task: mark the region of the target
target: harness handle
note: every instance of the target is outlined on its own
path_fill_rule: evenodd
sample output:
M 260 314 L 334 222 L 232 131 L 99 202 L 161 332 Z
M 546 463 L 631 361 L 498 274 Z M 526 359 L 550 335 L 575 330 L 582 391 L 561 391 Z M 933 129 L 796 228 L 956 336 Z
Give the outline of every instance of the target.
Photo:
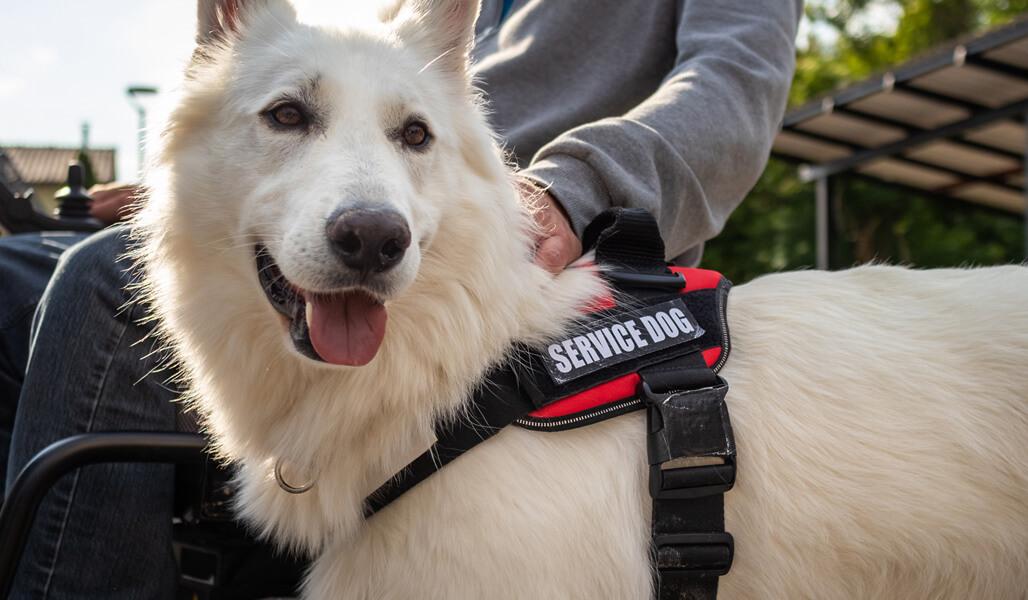
M 665 248 L 656 219 L 647 210 L 635 208 L 613 208 L 603 213 L 588 225 L 583 235 L 583 249 L 595 249 L 595 259 L 597 264 L 603 264 L 641 273 L 656 274 L 664 274 L 668 272 L 666 265 Z

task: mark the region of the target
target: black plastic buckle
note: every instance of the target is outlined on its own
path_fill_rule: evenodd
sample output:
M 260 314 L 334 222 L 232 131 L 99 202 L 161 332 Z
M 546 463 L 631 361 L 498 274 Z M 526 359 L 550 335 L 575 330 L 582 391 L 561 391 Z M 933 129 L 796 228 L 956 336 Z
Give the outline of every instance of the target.
M 648 436 L 647 445 L 650 468 L 649 485 L 651 497 L 655 499 L 682 499 L 702 497 L 726 492 L 734 486 L 736 472 L 736 450 L 725 398 L 729 386 L 719 377 L 717 385 L 696 390 L 655 393 L 644 380 L 640 386 L 639 396 L 647 407 Z M 676 459 L 710 457 L 722 459 L 722 464 L 665 468 L 665 464 Z
M 664 274 L 652 274 L 627 271 L 609 270 L 611 271 L 601 271 L 602 276 L 612 283 L 620 287 L 641 288 L 650 288 L 674 290 L 680 290 L 686 288 L 686 281 L 684 276 L 678 273 L 669 272 Z
M 731 534 L 725 532 L 707 533 L 664 534 L 654 536 L 654 563 L 665 583 L 668 576 L 681 575 L 691 578 L 716 577 L 728 574 L 734 558 L 734 540 Z

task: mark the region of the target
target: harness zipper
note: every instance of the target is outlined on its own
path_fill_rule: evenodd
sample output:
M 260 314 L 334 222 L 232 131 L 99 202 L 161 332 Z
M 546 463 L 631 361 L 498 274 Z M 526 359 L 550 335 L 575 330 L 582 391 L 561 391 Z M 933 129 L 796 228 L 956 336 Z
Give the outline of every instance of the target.
M 718 373 L 727 360 L 729 352 L 729 333 L 727 319 L 727 309 L 721 305 L 726 301 L 727 294 L 721 294 L 720 288 L 718 292 L 719 296 L 717 311 L 721 327 L 721 343 L 722 351 L 718 359 L 711 369 L 716 373 Z
M 582 414 L 572 417 L 550 421 L 531 421 L 521 418 L 515 420 L 515 423 L 530 428 L 552 428 L 561 427 L 604 415 L 616 411 L 631 407 L 636 405 L 642 406 L 642 401 L 638 398 L 629 398 L 605 407 L 601 410 L 593 413 Z

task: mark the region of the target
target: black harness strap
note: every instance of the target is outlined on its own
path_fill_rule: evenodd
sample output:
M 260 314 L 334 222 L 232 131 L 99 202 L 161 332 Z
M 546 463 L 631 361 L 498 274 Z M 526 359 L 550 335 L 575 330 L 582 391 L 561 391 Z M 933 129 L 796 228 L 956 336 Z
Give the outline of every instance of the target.
M 468 418 L 456 423 L 440 423 L 436 425 L 437 440 L 429 450 L 419 456 L 367 498 L 365 502 L 365 517 L 369 517 L 382 509 L 419 483 L 474 447 L 490 438 L 516 419 L 525 415 L 537 408 L 519 388 L 516 374 L 509 368 L 494 369 L 486 379 L 486 383 L 478 389 L 472 399 Z
M 728 386 L 706 363 L 700 354 L 696 352 L 641 369 L 641 396 L 647 408 L 647 445 L 650 468 L 650 493 L 653 500 L 652 511 L 653 562 L 657 600 L 699 600 L 716 598 L 718 577 L 729 572 L 734 553 L 733 537 L 724 530 L 724 493 L 734 485 L 736 449 L 725 400 Z M 617 265 L 645 273 L 666 273 L 665 250 L 655 219 L 643 211 L 622 210 L 605 213 L 587 228 L 583 239 L 587 248 L 596 240 L 596 263 Z M 704 459 L 715 464 L 680 464 L 689 459 Z
M 615 209 L 604 212 L 589 224 L 583 234 L 583 247 L 587 250 L 593 248 L 597 264 L 608 265 L 640 273 L 659 274 L 667 273 L 667 264 L 665 260 L 665 245 L 653 217 L 644 210 Z
M 719 577 L 730 569 L 734 548 L 732 536 L 724 531 L 723 495 L 735 481 L 735 446 L 725 400 L 727 385 L 707 364 L 698 351 L 640 368 L 640 397 L 648 413 L 647 449 L 650 468 L 650 493 L 653 500 L 652 523 L 654 576 L 657 600 L 714 600 Z M 437 440 L 429 450 L 418 457 L 366 499 L 365 517 L 370 517 L 429 476 L 517 420 L 553 401 L 535 389 L 530 393 L 519 379 L 530 375 L 504 365 L 493 370 L 472 397 L 469 418 L 436 425 Z M 615 209 L 602 215 L 588 227 L 584 235 L 585 247 L 595 246 L 597 263 L 627 270 L 607 277 L 615 287 L 639 299 L 667 293 L 652 288 L 667 288 L 671 276 L 664 261 L 664 246 L 653 217 L 640 210 Z M 716 464 L 680 464 L 682 459 L 702 459 Z
M 731 488 L 735 479 L 735 446 L 725 400 L 727 386 L 696 353 L 675 360 L 673 365 L 664 363 L 640 371 L 642 379 L 641 394 L 647 407 L 647 447 L 650 466 L 650 493 L 653 500 L 651 525 L 656 596 L 658 600 L 711 599 L 716 597 L 718 577 L 727 573 L 732 563 L 734 548 L 732 536 L 724 531 L 724 492 Z M 675 464 L 685 459 L 710 459 L 703 464 Z

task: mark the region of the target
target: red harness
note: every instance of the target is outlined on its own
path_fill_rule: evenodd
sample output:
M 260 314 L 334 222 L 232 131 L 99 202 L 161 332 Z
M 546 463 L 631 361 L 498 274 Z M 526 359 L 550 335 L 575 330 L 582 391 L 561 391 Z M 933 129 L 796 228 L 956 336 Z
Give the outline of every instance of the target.
M 615 416 L 628 411 L 618 409 L 619 404 L 636 400 L 641 378 L 637 372 L 631 372 L 597 384 L 587 389 L 568 395 L 542 407 L 515 421 L 517 425 L 529 429 L 544 431 L 558 431 L 596 422 L 595 415 Z M 671 266 L 668 270 L 683 277 L 686 285 L 678 292 L 688 303 L 694 292 L 727 288 L 731 283 L 718 271 Z M 699 350 L 706 365 L 716 372 L 720 369 L 729 352 L 729 340 L 726 334 L 713 337 Z M 594 304 L 593 310 L 607 310 L 616 306 L 612 298 L 608 297 Z

